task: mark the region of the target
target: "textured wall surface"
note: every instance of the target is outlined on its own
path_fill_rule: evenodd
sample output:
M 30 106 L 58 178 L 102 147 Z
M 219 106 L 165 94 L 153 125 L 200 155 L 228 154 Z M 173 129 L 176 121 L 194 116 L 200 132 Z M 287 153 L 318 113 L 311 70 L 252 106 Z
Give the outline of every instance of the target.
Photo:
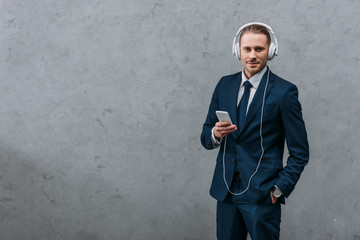
M 241 71 L 241 64 L 230 54 L 233 35 L 242 24 L 252 21 L 263 21 L 273 28 L 279 41 L 279 55 L 272 63 L 272 71 L 298 85 L 311 147 L 311 160 L 294 191 L 283 208 L 281 239 L 360 240 L 360 166 L 359 162 L 360 88 L 359 78 L 360 58 L 360 2 L 356 0 L 252 1 L 176 0 L 0 0 L 0 239 L 44 240 L 163 239 L 187 239 L 202 240 L 215 239 L 215 201 L 208 194 L 217 151 L 207 151 L 202 148 L 199 138 L 213 89 L 222 75 Z

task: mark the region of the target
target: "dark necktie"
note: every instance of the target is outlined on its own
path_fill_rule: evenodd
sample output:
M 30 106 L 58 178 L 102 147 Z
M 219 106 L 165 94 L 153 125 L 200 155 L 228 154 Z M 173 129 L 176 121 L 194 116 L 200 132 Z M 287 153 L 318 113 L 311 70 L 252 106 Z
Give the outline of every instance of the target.
M 240 127 L 242 123 L 243 123 L 245 119 L 246 113 L 247 108 L 250 94 L 250 89 L 252 86 L 250 82 L 249 81 L 245 81 L 243 85 L 244 85 L 244 92 L 238 107 L 238 127 L 239 131 L 241 130 Z

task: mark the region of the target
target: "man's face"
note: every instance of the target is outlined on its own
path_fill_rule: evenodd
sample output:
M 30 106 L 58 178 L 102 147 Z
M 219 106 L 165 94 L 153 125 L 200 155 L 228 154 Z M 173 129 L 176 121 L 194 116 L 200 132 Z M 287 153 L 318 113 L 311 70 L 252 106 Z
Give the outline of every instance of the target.
M 249 32 L 245 32 L 241 37 L 240 44 L 240 50 L 241 60 L 244 70 L 245 76 L 249 79 L 264 68 L 266 66 L 268 55 L 269 46 L 267 42 L 267 38 L 265 34 L 261 34 Z

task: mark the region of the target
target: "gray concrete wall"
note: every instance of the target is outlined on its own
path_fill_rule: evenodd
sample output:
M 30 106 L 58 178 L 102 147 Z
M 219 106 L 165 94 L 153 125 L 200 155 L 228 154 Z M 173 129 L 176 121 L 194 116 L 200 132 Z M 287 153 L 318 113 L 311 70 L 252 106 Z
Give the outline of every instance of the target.
M 360 50 L 359 43 L 360 2 L 356 0 L 332 1 L 311 0 L 299 1 L 225 1 L 203 0 L 199 1 L 111 0 L 0 0 L 0 239 L 46 240 L 159 239 L 215 239 L 215 202 L 208 193 L 217 151 L 206 151 L 201 147 L 199 138 L 213 89 L 221 76 L 241 70 L 241 64 L 230 54 L 233 35 L 242 24 L 252 21 L 262 21 L 272 26 L 279 40 L 279 55 L 272 63 L 272 71 L 298 85 L 311 146 L 311 161 L 283 210 L 281 239 L 316 239 L 320 240 L 341 239 L 360 240 L 359 138 L 360 134 L 359 85 Z

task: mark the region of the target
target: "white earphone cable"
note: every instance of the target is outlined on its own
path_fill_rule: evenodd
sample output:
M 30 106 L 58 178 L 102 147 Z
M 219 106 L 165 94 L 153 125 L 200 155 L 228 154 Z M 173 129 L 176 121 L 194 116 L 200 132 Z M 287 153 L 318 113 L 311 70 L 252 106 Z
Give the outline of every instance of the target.
M 266 93 L 268 85 L 270 69 L 271 65 L 271 61 L 269 61 L 269 67 L 267 75 L 267 79 L 264 91 L 263 98 L 261 113 L 260 126 L 259 130 L 260 140 L 261 150 L 262 150 L 256 169 L 252 175 L 250 176 L 246 189 L 239 193 L 233 193 L 230 189 L 226 180 L 225 158 L 226 149 L 227 137 L 226 135 L 224 143 L 223 162 L 223 178 L 228 191 L 233 195 L 237 195 L 235 196 L 241 195 L 247 191 L 249 189 L 251 182 L 252 179 L 258 171 L 262 158 L 264 154 L 263 139 L 262 132 L 263 116 L 264 112 L 264 108 Z

